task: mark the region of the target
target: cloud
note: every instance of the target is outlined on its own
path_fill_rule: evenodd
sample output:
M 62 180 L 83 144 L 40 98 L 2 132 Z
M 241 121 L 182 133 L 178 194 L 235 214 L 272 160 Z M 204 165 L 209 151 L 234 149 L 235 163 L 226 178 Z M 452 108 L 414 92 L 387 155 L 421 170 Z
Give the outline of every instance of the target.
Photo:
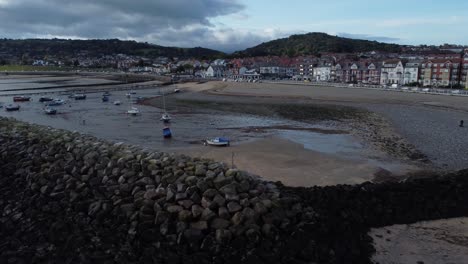
M 375 41 L 390 43 L 395 43 L 401 40 L 400 38 L 391 37 L 381 36 L 377 36 L 365 34 L 361 34 L 343 33 L 338 33 L 337 35 L 341 37 L 355 39 L 361 39 Z
M 78 1 L 66 0 L 0 0 L 0 36 L 14 38 L 41 37 L 90 38 L 111 38 L 134 39 L 172 46 L 182 45 L 191 47 L 195 46 L 216 47 L 226 50 L 240 45 L 244 42 L 250 43 L 254 40 L 260 40 L 259 36 L 245 32 L 236 32 L 232 29 L 218 27 L 212 23 L 213 19 L 220 16 L 235 15 L 241 16 L 245 6 L 237 0 L 173 0 L 169 1 L 149 0 L 98 0 L 82 0 Z M 219 39 L 223 45 L 217 44 Z

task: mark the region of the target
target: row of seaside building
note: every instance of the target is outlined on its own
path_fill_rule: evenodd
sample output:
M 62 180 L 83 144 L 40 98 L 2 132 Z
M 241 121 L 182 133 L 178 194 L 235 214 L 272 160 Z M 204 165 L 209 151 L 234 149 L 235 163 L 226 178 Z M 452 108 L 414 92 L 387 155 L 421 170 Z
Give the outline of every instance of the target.
M 358 83 L 380 85 L 392 85 L 390 84 L 462 88 L 468 88 L 468 53 L 464 54 L 446 54 L 442 56 L 434 56 L 422 59 L 408 59 L 404 58 L 382 59 L 339 60 L 326 58 L 318 59 L 308 62 L 304 62 L 293 65 L 281 65 L 277 62 L 267 62 L 255 68 L 241 65 L 238 67 L 232 67 L 232 62 L 228 68 L 225 64 L 211 65 L 204 74 L 205 77 L 215 77 L 256 78 L 274 77 L 326 82 Z

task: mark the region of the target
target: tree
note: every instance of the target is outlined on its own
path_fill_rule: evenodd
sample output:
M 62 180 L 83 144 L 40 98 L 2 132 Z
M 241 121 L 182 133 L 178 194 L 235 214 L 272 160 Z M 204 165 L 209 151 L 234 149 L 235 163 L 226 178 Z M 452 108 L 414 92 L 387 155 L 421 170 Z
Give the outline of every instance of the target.
M 76 58 L 73 63 L 74 67 L 78 67 L 80 64 L 78 60 Z

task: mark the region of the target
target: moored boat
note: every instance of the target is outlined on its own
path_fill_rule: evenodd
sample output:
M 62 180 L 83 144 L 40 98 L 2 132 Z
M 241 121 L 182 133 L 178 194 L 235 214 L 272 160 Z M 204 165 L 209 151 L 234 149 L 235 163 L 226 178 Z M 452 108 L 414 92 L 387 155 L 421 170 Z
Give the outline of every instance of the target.
M 76 94 L 72 97 L 76 100 L 85 100 L 87 96 L 85 95 L 87 94 Z
M 115 105 L 121 105 L 121 101 L 117 100 L 112 103 Z
M 127 113 L 128 114 L 135 116 L 140 114 L 140 112 L 138 108 L 134 107 L 131 108 L 133 109 L 128 110 Z
M 44 109 L 44 112 L 48 115 L 53 115 L 57 114 L 57 110 L 56 109 L 47 107 L 47 108 Z
M 165 123 L 169 123 L 171 119 L 170 115 L 168 113 L 164 113 L 161 118 L 161 122 L 162 121 Z
M 55 106 L 59 106 L 65 104 L 65 101 L 62 99 L 55 99 L 53 100 L 45 106 L 48 106 L 46 107 Z
M 53 101 L 53 99 L 49 97 L 43 97 L 43 96 L 39 98 L 39 102 L 46 102 Z
M 30 101 L 31 98 L 27 96 L 15 96 L 14 98 L 13 96 L 13 101 L 16 102 L 21 102 Z
M 215 146 L 230 146 L 230 140 L 226 138 L 218 137 L 216 138 L 211 139 L 207 139 L 204 141 L 204 145 L 206 146 L 208 145 Z
M 172 136 L 172 135 L 171 131 L 169 127 L 164 127 L 163 130 L 163 137 L 166 138 L 171 138 Z
M 109 97 L 107 96 L 103 96 L 102 98 L 102 102 L 108 102 L 109 101 Z
M 20 106 L 16 104 L 12 104 L 8 105 L 5 107 L 6 111 L 18 111 L 20 108 Z

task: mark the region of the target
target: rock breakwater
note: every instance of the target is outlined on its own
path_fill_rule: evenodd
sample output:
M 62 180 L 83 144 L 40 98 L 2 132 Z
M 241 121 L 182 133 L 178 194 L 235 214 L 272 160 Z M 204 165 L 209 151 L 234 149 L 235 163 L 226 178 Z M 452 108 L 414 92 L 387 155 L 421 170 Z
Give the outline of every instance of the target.
M 265 182 L 253 175 L 233 169 L 214 161 L 145 150 L 132 146 L 112 143 L 76 133 L 27 124 L 10 119 L 0 119 L 0 263 L 312 263 L 368 263 L 373 250 L 372 240 L 367 234 L 370 227 L 468 215 L 468 171 L 422 179 L 410 179 L 403 183 L 365 184 L 354 186 L 299 188 L 284 187 L 279 183 Z

